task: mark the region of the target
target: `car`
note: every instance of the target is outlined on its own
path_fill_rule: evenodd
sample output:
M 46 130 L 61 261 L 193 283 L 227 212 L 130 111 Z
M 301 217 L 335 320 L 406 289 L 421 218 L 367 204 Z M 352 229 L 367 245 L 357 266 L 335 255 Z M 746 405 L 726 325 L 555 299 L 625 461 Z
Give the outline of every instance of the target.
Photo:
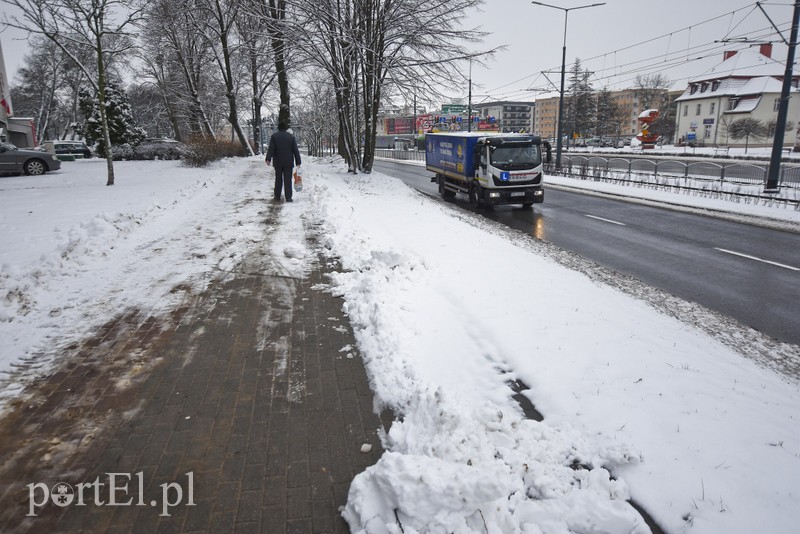
M 20 149 L 10 143 L 0 143 L 0 174 L 13 174 L 40 175 L 50 171 L 58 170 L 61 166 L 61 162 L 51 154 L 38 150 L 30 150 Z
M 91 149 L 82 141 L 60 140 L 53 140 L 51 141 L 45 141 L 42 146 L 45 151 L 54 155 L 58 159 L 65 161 L 70 161 L 76 158 L 84 158 L 88 159 L 92 157 Z

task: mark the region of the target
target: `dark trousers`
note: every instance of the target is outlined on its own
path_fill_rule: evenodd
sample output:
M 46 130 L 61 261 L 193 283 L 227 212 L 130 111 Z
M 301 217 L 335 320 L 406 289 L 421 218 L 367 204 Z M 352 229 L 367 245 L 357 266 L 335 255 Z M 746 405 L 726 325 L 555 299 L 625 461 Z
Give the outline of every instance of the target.
M 294 167 L 290 166 L 281 167 L 275 166 L 275 177 L 274 198 L 280 199 L 282 188 L 284 191 L 286 200 L 290 200 L 292 197 L 293 185 L 292 172 Z

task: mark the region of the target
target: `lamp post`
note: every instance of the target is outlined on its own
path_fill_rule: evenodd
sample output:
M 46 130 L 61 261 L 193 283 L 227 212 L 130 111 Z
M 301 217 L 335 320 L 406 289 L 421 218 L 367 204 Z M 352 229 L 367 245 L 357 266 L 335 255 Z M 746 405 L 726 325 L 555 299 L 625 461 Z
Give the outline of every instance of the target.
M 566 47 L 567 27 L 568 13 L 572 10 L 587 8 L 605 5 L 605 2 L 589 4 L 575 7 L 568 8 L 552 5 L 537 1 L 531 1 L 532 4 L 558 9 L 564 11 L 565 17 L 563 46 L 562 49 L 562 58 L 558 120 L 556 147 L 556 157 L 555 166 L 558 170 L 561 166 L 562 142 L 563 132 L 563 118 L 564 96 L 565 74 Z

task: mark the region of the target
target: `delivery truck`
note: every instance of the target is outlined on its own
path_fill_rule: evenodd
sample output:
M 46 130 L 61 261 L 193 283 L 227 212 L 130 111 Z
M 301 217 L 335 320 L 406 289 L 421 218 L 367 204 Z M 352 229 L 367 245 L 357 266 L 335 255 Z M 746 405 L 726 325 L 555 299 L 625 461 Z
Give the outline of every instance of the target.
M 455 132 L 451 133 L 430 133 L 426 135 L 426 169 L 435 173 L 431 181 L 438 184 L 439 191 L 443 198 L 451 199 L 458 193 L 466 194 L 474 206 L 490 206 L 504 204 L 520 204 L 526 208 L 543 201 L 544 193 L 542 184 L 543 172 L 543 162 L 542 147 L 546 152 L 546 162 L 550 161 L 550 147 L 537 136 L 522 134 L 490 134 L 478 132 Z

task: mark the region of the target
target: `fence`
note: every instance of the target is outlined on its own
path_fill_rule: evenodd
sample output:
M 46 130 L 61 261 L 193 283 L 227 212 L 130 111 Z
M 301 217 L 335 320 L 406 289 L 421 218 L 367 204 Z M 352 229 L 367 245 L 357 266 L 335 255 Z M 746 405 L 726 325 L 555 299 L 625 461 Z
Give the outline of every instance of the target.
M 766 182 L 768 165 L 736 162 L 726 163 L 693 160 L 687 161 L 663 159 L 628 158 L 573 155 L 562 155 L 562 168 L 558 172 L 553 165 L 548 165 L 548 171 L 557 174 L 573 175 L 596 178 L 614 177 L 618 178 L 623 177 L 634 180 L 639 179 L 651 180 L 661 178 L 706 181 L 745 185 L 763 186 Z M 783 165 L 779 178 L 779 186 L 798 189 L 800 185 L 800 165 Z
M 376 149 L 375 152 L 375 156 L 378 157 L 410 161 L 425 161 L 425 151 L 415 150 Z

